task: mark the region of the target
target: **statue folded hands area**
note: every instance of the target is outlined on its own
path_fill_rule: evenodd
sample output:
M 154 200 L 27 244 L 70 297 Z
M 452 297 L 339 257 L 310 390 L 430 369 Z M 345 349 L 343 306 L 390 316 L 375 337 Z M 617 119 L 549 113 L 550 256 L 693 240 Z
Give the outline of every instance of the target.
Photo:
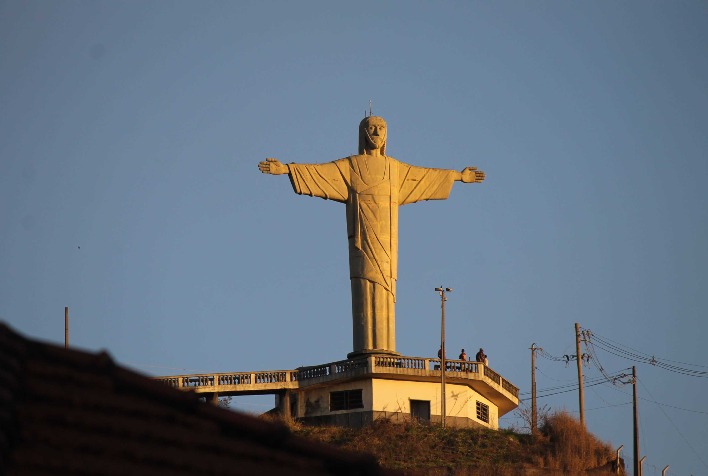
M 284 164 L 271 157 L 257 165 L 262 173 L 276 175 L 288 174 L 295 193 L 337 201 L 346 204 L 347 231 L 349 244 L 349 264 L 351 284 L 353 328 L 353 351 L 348 357 L 369 353 L 396 354 L 395 331 L 395 311 L 398 249 L 398 207 L 423 200 L 443 200 L 448 198 L 454 182 L 477 183 L 484 181 L 485 173 L 469 166 L 461 171 L 411 166 L 386 155 L 387 127 L 383 117 L 367 116 L 359 124 L 359 154 L 322 164 Z

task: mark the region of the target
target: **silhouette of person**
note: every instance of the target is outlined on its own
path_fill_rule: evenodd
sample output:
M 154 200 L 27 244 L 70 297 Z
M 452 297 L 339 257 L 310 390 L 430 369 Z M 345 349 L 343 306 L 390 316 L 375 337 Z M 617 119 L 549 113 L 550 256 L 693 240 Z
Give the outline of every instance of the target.
M 488 359 L 486 354 L 484 353 L 483 348 L 480 348 L 478 353 L 476 354 L 475 359 L 478 362 L 480 362 L 484 364 L 484 365 L 488 365 Z

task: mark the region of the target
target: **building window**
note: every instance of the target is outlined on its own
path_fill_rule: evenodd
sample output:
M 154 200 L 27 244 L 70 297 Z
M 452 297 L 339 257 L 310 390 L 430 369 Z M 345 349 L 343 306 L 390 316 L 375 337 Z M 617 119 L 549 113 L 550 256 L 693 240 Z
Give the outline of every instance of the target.
M 330 411 L 336 411 L 363 408 L 362 392 L 361 388 L 356 390 L 349 390 L 333 392 L 330 392 Z
M 476 407 L 477 419 L 486 423 L 489 423 L 489 406 L 481 402 L 477 401 L 476 403 Z
M 412 418 L 417 420 L 421 422 L 430 423 L 430 401 L 414 400 L 410 399 L 410 413 Z

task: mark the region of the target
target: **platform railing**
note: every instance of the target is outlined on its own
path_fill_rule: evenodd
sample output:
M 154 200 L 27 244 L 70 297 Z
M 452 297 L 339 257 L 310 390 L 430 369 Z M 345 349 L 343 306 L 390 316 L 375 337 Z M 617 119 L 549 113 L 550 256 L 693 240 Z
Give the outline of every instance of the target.
M 361 374 L 390 372 L 401 374 L 420 375 L 432 371 L 440 371 L 441 359 L 415 357 L 370 355 L 310 367 L 302 367 L 291 370 L 205 374 L 158 377 L 154 379 L 175 388 L 188 389 L 197 389 L 206 387 L 259 385 L 263 387 L 276 389 L 276 387 L 295 382 L 305 383 L 313 379 L 329 380 L 348 373 Z M 470 378 L 472 373 L 477 376 L 471 378 L 479 379 L 482 375 L 518 399 L 519 389 L 483 363 L 459 360 L 445 360 L 446 374 L 453 378 Z

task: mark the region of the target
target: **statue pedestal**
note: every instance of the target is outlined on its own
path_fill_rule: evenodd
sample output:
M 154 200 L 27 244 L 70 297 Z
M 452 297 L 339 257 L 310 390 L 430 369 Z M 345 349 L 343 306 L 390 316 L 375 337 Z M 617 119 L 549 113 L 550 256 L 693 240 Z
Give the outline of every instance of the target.
M 392 357 L 399 357 L 402 355 L 397 352 L 384 349 L 372 349 L 366 350 L 355 351 L 347 354 L 347 358 L 351 360 L 359 357 L 371 355 L 378 355 Z

